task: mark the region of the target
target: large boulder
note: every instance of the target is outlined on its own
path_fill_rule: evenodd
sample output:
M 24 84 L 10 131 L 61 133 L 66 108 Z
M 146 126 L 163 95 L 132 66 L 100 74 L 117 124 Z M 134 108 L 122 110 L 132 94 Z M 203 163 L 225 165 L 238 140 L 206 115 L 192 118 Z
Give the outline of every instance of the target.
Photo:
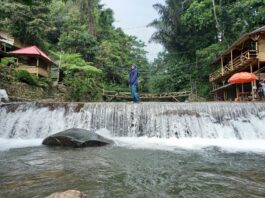
M 94 132 L 82 129 L 73 128 L 55 134 L 45 138 L 42 144 L 50 146 L 56 146 L 75 147 L 96 147 L 103 146 L 114 143 L 113 141 L 97 134 Z

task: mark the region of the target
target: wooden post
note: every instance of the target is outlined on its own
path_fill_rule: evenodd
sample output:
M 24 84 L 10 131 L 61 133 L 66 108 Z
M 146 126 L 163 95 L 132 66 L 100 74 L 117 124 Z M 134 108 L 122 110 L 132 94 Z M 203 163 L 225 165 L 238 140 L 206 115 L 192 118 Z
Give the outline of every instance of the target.
M 51 72 L 51 64 L 48 64 L 48 69 L 47 67 L 48 74 L 48 78 L 50 76 Z
M 221 58 L 221 65 L 222 77 L 224 74 L 224 70 L 223 59 L 223 55 Z
M 233 50 L 231 50 L 231 67 L 233 71 Z
M 38 78 L 39 68 L 39 58 L 37 58 L 37 76 Z
M 251 82 L 252 98 L 252 102 L 254 100 L 254 96 L 255 92 L 254 87 L 254 82 Z M 251 63 L 250 68 L 250 72 L 253 73 L 253 68 Z
M 225 89 L 223 93 L 224 100 L 225 102 L 227 97 L 226 94 L 227 96 L 226 91 Z
M 238 86 L 236 86 L 236 96 L 239 100 L 239 97 L 240 91 Z
M 256 100 L 257 96 L 257 88 L 256 81 L 254 81 L 253 84 L 253 94 L 252 99 L 253 101 Z
M 258 69 L 259 73 L 258 71 L 258 80 L 260 80 L 260 73 L 262 72 L 259 71 L 260 69 L 260 62 L 258 58 Z

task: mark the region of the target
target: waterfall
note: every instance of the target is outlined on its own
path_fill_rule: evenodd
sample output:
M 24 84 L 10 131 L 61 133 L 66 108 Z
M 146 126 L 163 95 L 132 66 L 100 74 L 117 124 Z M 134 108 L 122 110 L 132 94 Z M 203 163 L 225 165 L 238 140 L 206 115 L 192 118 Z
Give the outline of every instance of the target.
M 113 136 L 120 137 L 138 137 L 142 136 L 164 138 L 190 138 L 231 139 L 248 140 L 265 139 L 265 103 L 187 103 L 154 103 L 137 104 L 129 103 L 92 103 L 80 104 L 76 103 L 62 104 L 45 104 L 35 103 L 13 104 L 2 104 L 0 107 L 0 138 L 20 138 L 24 139 L 37 138 L 44 138 L 50 135 L 69 128 L 81 128 L 91 130 L 96 130 L 104 128 L 110 131 Z

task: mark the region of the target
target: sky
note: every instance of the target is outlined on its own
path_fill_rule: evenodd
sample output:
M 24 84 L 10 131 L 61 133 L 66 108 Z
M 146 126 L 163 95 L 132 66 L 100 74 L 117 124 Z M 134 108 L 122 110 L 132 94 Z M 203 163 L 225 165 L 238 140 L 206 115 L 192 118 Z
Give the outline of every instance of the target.
M 101 3 L 110 8 L 114 11 L 115 23 L 114 22 L 115 27 L 121 27 L 126 34 L 133 35 L 137 37 L 141 40 L 147 45 L 145 50 L 148 52 L 147 56 L 150 62 L 156 57 L 159 52 L 163 50 L 163 47 L 159 44 L 153 43 L 149 43 L 150 37 L 155 31 L 155 29 L 151 27 L 146 27 L 150 22 L 159 17 L 158 12 L 157 14 L 156 10 L 151 6 L 156 3 L 160 3 L 164 4 L 165 0 L 101 0 Z

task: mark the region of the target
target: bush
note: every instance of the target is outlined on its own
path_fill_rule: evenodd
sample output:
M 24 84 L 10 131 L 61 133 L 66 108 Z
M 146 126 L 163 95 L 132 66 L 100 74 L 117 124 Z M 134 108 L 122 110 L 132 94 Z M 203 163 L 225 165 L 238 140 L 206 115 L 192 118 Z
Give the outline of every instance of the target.
M 12 79 L 12 70 L 14 66 L 15 62 L 15 59 L 11 57 L 4 57 L 6 58 L 2 58 L 0 62 L 0 79 L 4 80 L 9 81 Z
M 28 71 L 24 70 L 16 70 L 15 73 L 15 79 L 18 81 L 23 82 L 30 85 L 36 86 L 38 85 L 37 80 L 37 79 L 32 76 Z
M 97 101 L 101 99 L 102 97 L 102 90 L 101 83 L 99 82 L 95 82 L 98 81 L 94 78 L 84 77 L 66 77 L 64 80 L 64 81 L 68 88 L 67 99 L 73 101 L 79 102 L 80 101 Z
M 47 89 L 49 89 L 52 85 L 52 80 L 49 78 L 39 78 L 37 82 L 37 85 L 42 88 Z

